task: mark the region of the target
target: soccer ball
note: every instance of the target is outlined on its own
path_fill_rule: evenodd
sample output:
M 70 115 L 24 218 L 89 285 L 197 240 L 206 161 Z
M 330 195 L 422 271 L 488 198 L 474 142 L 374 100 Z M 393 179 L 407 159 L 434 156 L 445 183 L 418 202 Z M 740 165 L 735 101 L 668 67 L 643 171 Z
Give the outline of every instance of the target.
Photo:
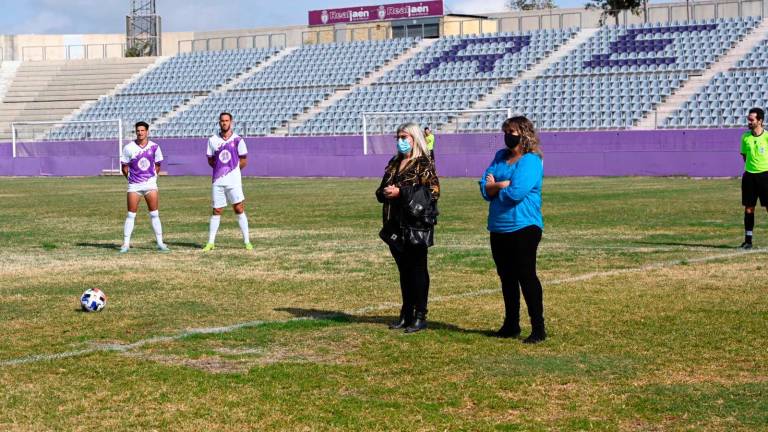
M 97 288 L 87 289 L 82 295 L 80 299 L 81 308 L 87 312 L 97 312 L 103 309 L 106 304 L 107 299 L 105 294 Z

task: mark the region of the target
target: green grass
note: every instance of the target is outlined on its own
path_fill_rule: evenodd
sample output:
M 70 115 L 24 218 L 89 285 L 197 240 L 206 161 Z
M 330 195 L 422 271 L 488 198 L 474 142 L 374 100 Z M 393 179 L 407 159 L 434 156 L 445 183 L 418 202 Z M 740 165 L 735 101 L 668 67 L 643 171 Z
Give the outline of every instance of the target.
M 255 251 L 246 253 L 231 209 L 224 214 L 215 252 L 202 254 L 210 214 L 208 178 L 161 178 L 161 216 L 171 254 L 156 253 L 146 210 L 139 210 L 131 253 L 118 255 L 125 209 L 124 182 L 116 178 L 58 179 L 0 179 L 0 430 L 437 430 L 543 431 L 548 430 L 684 430 L 745 431 L 768 430 L 768 289 L 764 279 L 768 246 L 768 214 L 758 213 L 754 253 L 737 253 L 743 230 L 738 181 L 671 178 L 547 178 L 544 187 L 545 234 L 538 255 L 550 339 L 536 347 L 488 336 L 501 324 L 503 307 L 485 228 L 487 209 L 473 179 L 444 179 L 435 247 L 430 250 L 430 330 L 413 335 L 390 331 L 384 325 L 397 314 L 399 295 L 395 265 L 378 236 L 380 208 L 373 195 L 377 179 L 245 179 L 246 204 Z M 109 297 L 107 308 L 96 315 L 78 312 L 78 295 L 88 287 L 100 287 Z M 220 333 L 195 334 L 194 329 L 241 324 L 248 325 Z M 82 355 L 37 361 L 34 356 L 78 352 Z

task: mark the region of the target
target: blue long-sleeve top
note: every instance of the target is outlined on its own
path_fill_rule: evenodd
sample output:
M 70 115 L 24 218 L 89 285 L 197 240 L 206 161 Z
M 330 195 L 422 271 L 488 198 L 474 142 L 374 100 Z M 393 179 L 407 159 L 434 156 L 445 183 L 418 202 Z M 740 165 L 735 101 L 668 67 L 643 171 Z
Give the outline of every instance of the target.
M 543 161 L 540 156 L 534 153 L 528 153 L 512 164 L 506 163 L 510 153 L 506 148 L 497 152 L 492 162 L 479 182 L 481 194 L 485 200 L 489 201 L 488 228 L 490 232 L 502 233 L 513 232 L 534 225 L 543 229 L 543 220 L 541 210 L 542 200 L 541 195 L 543 176 Z M 497 182 L 510 180 L 509 186 L 500 190 L 496 196 L 490 198 L 486 192 L 486 178 L 487 174 L 492 174 Z

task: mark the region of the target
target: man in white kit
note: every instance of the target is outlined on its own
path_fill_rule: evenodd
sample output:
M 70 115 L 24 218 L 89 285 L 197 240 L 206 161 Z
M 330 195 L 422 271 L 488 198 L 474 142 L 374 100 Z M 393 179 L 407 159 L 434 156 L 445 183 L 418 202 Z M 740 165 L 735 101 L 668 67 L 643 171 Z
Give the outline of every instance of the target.
M 249 239 L 249 228 L 244 206 L 244 196 L 242 188 L 241 171 L 247 164 L 247 148 L 244 140 L 232 131 L 232 114 L 224 112 L 219 115 L 220 132 L 210 137 L 208 141 L 207 151 L 208 163 L 213 168 L 212 181 L 212 201 L 213 213 L 210 220 L 209 233 L 209 239 L 203 250 L 207 252 L 215 249 L 215 239 L 220 223 L 222 209 L 231 203 L 238 220 L 246 249 L 252 251 L 253 247 Z
M 148 135 L 149 125 L 145 122 L 138 122 L 135 126 L 136 140 L 129 143 L 123 148 L 120 160 L 122 172 L 128 181 L 127 200 L 127 215 L 124 225 L 124 240 L 120 252 L 125 254 L 129 251 L 132 232 L 134 227 L 136 214 L 141 197 L 145 199 L 149 212 L 152 227 L 156 237 L 157 249 L 162 252 L 168 252 L 169 248 L 164 244 L 161 224 L 159 216 L 159 195 L 157 183 L 157 178 L 160 168 L 160 164 L 163 160 L 163 155 L 159 145 L 149 140 Z

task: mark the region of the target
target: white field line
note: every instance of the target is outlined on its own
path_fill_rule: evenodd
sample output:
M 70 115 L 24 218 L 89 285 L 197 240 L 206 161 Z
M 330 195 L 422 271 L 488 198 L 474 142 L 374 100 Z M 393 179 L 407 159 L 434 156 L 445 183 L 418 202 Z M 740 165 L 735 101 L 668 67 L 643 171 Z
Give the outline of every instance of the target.
M 388 302 L 361 308 L 319 316 L 298 317 L 282 320 L 267 321 L 263 320 L 249 321 L 221 327 L 194 328 L 181 331 L 175 335 L 151 337 L 128 344 L 95 344 L 90 348 L 53 354 L 40 354 L 0 361 L 0 366 L 13 366 L 74 357 L 86 355 L 98 352 L 127 352 L 148 345 L 179 340 L 195 335 L 228 333 L 241 329 L 261 326 L 267 324 L 285 323 L 303 320 L 315 320 L 350 315 L 362 315 L 372 312 L 400 308 L 400 303 Z M 683 264 L 694 264 L 752 254 L 768 252 L 768 250 L 762 250 L 742 251 L 689 259 L 684 259 L 655 263 L 633 268 L 619 269 L 589 273 L 572 277 L 542 282 L 544 286 L 548 286 L 583 281 L 595 278 L 612 276 L 630 273 L 643 272 L 671 267 Z M 495 288 L 442 296 L 434 296 L 429 302 L 444 302 L 499 293 L 499 289 Z

